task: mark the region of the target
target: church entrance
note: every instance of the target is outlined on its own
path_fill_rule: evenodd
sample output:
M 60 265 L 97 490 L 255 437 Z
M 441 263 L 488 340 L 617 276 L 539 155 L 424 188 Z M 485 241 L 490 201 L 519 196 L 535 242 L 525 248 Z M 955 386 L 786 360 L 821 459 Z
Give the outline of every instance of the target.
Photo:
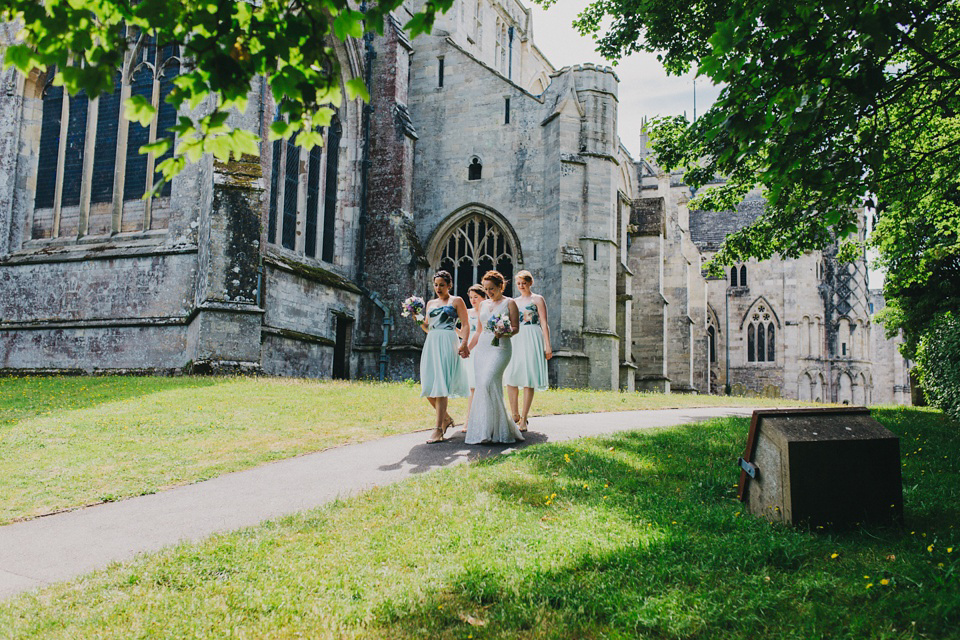
M 495 221 L 479 213 L 473 213 L 459 222 L 442 244 L 443 248 L 437 268 L 449 271 L 454 278 L 454 294 L 466 298 L 467 292 L 470 286 L 478 283 L 486 271 L 495 269 L 504 275 L 507 281 L 504 295 L 513 297 L 513 278 L 517 252 L 507 234 Z
M 349 379 L 349 356 L 351 349 L 353 323 L 353 319 L 345 315 L 335 314 L 336 326 L 336 337 L 334 349 L 332 379 Z

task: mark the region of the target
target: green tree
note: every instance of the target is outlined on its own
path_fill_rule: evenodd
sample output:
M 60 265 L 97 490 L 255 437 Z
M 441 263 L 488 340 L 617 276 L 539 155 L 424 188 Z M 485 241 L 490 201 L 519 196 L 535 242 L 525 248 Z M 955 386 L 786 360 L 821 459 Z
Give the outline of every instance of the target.
M 693 69 L 722 88 L 718 100 L 693 124 L 681 118 L 656 119 L 652 130 L 658 162 L 669 168 L 684 168 L 689 183 L 698 188 L 720 174 L 729 179 L 723 187 L 704 191 L 693 205 L 715 210 L 731 209 L 749 189 L 762 185 L 768 202 L 764 217 L 728 239 L 716 260 L 720 264 L 778 253 L 788 257 L 821 247 L 856 230 L 864 201 L 874 208 L 875 228 L 869 241 L 879 250 L 879 265 L 886 269 L 884 324 L 889 333 L 904 329 L 909 357 L 938 313 L 960 310 L 960 2 L 956 0 L 803 0 L 787 3 L 776 0 L 682 0 L 667 3 L 650 0 L 596 0 L 580 14 L 575 26 L 596 38 L 599 51 L 613 61 L 636 51 L 656 52 L 669 73 L 679 74 Z
M 113 91 L 115 71 L 121 67 L 133 35 L 146 34 L 162 45 L 179 45 L 186 63 L 166 101 L 178 108 L 187 105 L 193 110 L 212 97 L 215 107 L 196 119 L 182 115 L 173 130 L 176 135 L 176 153 L 157 167 L 167 179 L 209 151 L 222 160 L 242 153 L 259 154 L 259 140 L 255 134 L 226 125 L 230 109 L 244 109 L 253 78 L 264 75 L 284 118 L 271 126 L 271 139 L 286 138 L 302 130 L 297 142 L 308 148 L 323 140 L 314 129 L 328 125 L 341 100 L 340 67 L 332 47 L 333 39 L 362 38 L 365 33 L 382 32 L 385 16 L 400 5 L 403 0 L 383 0 L 360 9 L 346 0 L 122 0 L 4 0 L 0 13 L 1 20 L 22 26 L 22 42 L 6 48 L 5 62 L 26 74 L 35 68 L 57 68 L 56 82 L 74 95 L 82 90 L 91 96 Z M 428 0 L 406 26 L 412 35 L 430 31 L 437 13 L 448 10 L 454 0 Z M 140 96 L 128 99 L 125 114 L 130 119 L 149 124 L 156 110 Z M 368 96 L 363 78 L 351 78 L 344 87 L 349 99 Z M 164 139 L 140 149 L 161 155 L 172 148 L 173 140 Z

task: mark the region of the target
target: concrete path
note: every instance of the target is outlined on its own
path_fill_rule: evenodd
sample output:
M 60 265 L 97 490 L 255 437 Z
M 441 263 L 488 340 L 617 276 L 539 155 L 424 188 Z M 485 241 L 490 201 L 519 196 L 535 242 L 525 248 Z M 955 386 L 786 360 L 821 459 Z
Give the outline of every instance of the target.
M 460 429 L 447 431 L 449 442 L 431 445 L 424 444 L 429 432 L 405 434 L 293 458 L 154 494 L 44 517 L 0 527 L 0 600 L 31 589 L 72 578 L 116 562 L 129 560 L 139 553 L 153 551 L 184 541 L 198 541 L 213 534 L 233 530 L 314 507 L 416 474 L 545 442 L 554 442 L 621 431 L 676 425 L 725 416 L 750 416 L 751 408 L 700 408 L 569 415 L 532 418 L 526 441 L 515 445 L 465 445 Z

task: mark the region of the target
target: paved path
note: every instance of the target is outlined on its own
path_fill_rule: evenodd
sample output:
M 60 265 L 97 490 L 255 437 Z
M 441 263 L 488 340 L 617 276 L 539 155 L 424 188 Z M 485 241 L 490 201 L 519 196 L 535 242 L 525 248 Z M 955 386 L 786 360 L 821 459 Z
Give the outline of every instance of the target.
M 451 431 L 448 443 L 425 445 L 426 432 L 405 434 L 293 458 L 154 494 L 44 517 L 0 527 L 0 601 L 24 591 L 77 576 L 135 556 L 184 541 L 194 541 L 287 514 L 309 509 L 377 486 L 393 483 L 416 474 L 545 442 L 553 442 L 629 430 L 676 425 L 724 416 L 750 416 L 751 408 L 701 408 L 533 417 L 526 441 L 515 445 L 483 446 L 463 444 L 463 433 Z

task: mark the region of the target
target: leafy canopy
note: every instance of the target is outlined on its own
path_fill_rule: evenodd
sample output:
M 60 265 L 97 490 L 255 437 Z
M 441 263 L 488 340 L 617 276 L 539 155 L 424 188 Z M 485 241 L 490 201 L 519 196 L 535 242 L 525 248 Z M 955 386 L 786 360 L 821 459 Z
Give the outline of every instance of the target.
M 594 0 L 575 21 L 581 33 L 594 35 L 600 52 L 614 61 L 636 51 L 657 52 L 667 71 L 677 74 L 696 68 L 698 74 L 723 87 L 718 99 L 704 116 L 692 124 L 681 118 L 657 118 L 652 131 L 658 161 L 667 168 L 683 168 L 688 183 L 699 188 L 720 174 L 728 179 L 724 186 L 706 191 L 692 204 L 706 210 L 732 209 L 752 187 L 763 187 L 768 203 L 765 215 L 753 225 L 729 237 L 715 262 L 722 264 L 750 257 L 767 258 L 775 251 L 790 258 L 857 230 L 864 200 L 874 208 L 875 227 L 870 240 L 879 252 L 879 265 L 886 269 L 886 330 L 904 329 L 910 346 L 935 315 L 960 307 L 960 0 L 798 0 L 794 2 L 729 0 Z
M 207 152 L 222 160 L 245 153 L 259 155 L 259 139 L 255 134 L 226 125 L 230 109 L 245 109 L 253 78 L 264 75 L 284 120 L 271 126 L 270 139 L 287 138 L 300 131 L 311 132 L 317 127 L 328 126 L 345 90 L 349 99 L 370 99 L 363 78 L 350 78 L 341 89 L 341 70 L 333 48 L 333 39 L 361 38 L 367 33 L 382 33 L 385 16 L 400 5 L 403 0 L 383 0 L 360 9 L 346 0 L 47 0 L 4 0 L 0 20 L 22 25 L 21 42 L 7 48 L 4 62 L 27 74 L 34 69 L 58 68 L 57 82 L 73 96 L 82 90 L 91 96 L 114 91 L 114 78 L 138 33 L 153 36 L 159 45 L 179 45 L 184 64 L 167 101 L 178 109 L 185 106 L 193 110 L 212 100 L 214 108 L 195 118 L 181 116 L 173 129 L 178 144 L 174 155 L 157 166 L 166 180 Z M 412 36 L 430 31 L 437 13 L 448 10 L 454 0 L 428 0 L 406 26 Z M 144 98 L 136 95 L 125 102 L 125 116 L 131 120 L 149 124 L 156 109 Z M 171 148 L 172 140 L 164 139 L 141 150 L 161 154 Z M 297 140 L 307 148 L 321 141 L 319 136 L 305 134 Z

